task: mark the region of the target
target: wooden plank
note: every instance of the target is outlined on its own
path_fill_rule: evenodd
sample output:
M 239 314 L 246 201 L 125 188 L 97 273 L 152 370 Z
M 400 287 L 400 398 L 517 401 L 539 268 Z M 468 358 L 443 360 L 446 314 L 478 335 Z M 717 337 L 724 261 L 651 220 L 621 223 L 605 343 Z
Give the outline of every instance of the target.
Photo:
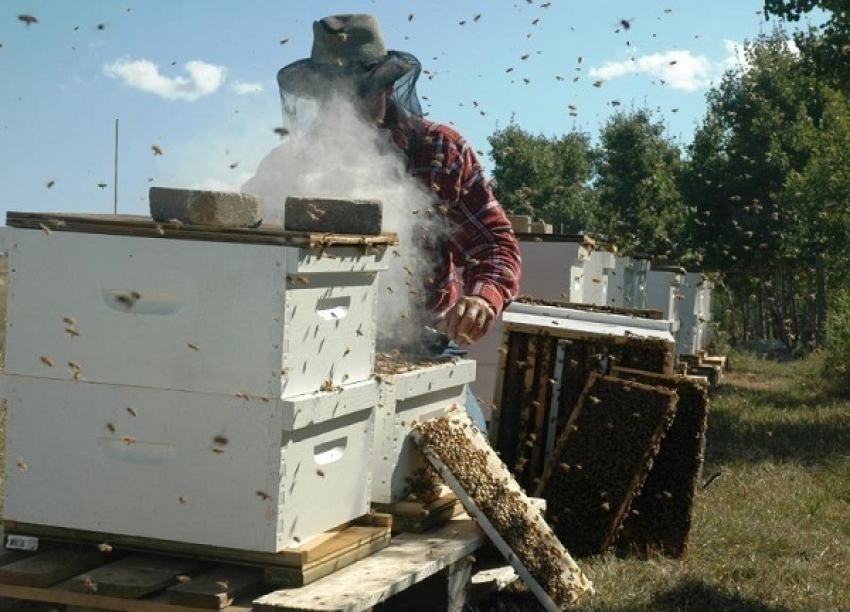
M 170 603 L 198 608 L 207 608 L 220 609 L 231 605 L 233 601 L 263 583 L 263 571 L 258 568 L 250 568 L 230 566 L 217 567 L 211 571 L 192 578 L 190 582 L 173 586 L 166 590 L 167 596 Z
M 198 612 L 198 608 L 171 604 L 162 599 L 144 600 L 136 600 L 104 596 L 90 593 L 78 593 L 67 589 L 67 583 L 63 582 L 51 588 L 42 588 L 4 584 L 0 584 L 0 597 L 8 597 L 22 600 L 46 602 L 68 606 L 76 606 L 101 610 L 112 610 L 118 612 Z M 224 608 L 221 612 L 251 612 L 251 605 L 237 605 Z
M 18 228 L 57 231 L 150 237 L 270 244 L 286 244 L 298 246 L 367 245 L 398 245 L 397 235 L 393 233 L 384 233 L 378 236 L 310 233 L 284 230 L 282 226 L 268 225 L 255 228 L 237 228 L 165 223 L 158 223 L 146 216 L 57 213 L 33 213 L 9 211 L 7 215 L 7 225 Z
M 405 533 L 394 538 L 390 546 L 352 565 L 299 589 L 280 590 L 269 593 L 254 601 L 254 612 L 365 612 L 377 604 L 432 575 L 451 564 L 471 554 L 485 543 L 486 539 L 474 522 L 468 519 L 455 519 L 441 529 L 423 534 Z
M 70 590 L 86 593 L 91 592 L 107 596 L 136 599 L 166 588 L 178 583 L 181 576 L 191 576 L 203 567 L 202 563 L 196 560 L 154 555 L 134 555 L 77 576 L 69 581 Z
M 265 568 L 264 581 L 268 584 L 287 587 L 302 587 L 312 583 L 388 547 L 391 541 L 391 534 L 388 527 L 381 536 L 355 546 L 300 568 L 278 567 Z
M 115 548 L 143 551 L 153 551 L 164 554 L 176 554 L 187 557 L 214 560 L 230 563 L 263 566 L 293 566 L 293 557 L 285 554 L 287 550 L 276 553 L 244 550 L 133 536 L 64 528 L 10 521 L 5 521 L 5 526 L 7 531 L 23 534 L 30 534 L 76 542 L 109 543 Z M 392 516 L 372 513 L 354 522 L 362 521 L 372 525 L 391 524 Z
M 108 561 L 108 557 L 96 549 L 72 547 L 63 547 L 36 554 L 0 567 L 0 583 L 32 587 L 44 587 L 104 564 Z

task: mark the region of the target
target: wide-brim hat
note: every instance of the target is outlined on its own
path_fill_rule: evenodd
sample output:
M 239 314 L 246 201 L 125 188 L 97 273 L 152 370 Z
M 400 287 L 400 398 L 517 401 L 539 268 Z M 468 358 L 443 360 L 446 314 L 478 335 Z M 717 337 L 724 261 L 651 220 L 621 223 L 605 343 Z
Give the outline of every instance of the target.
M 277 79 L 281 92 L 306 98 L 319 98 L 341 86 L 353 86 L 357 95 L 366 95 L 385 89 L 404 76 L 415 72 L 417 78 L 422 66 L 414 56 L 406 52 L 387 50 L 376 17 L 366 14 L 328 16 L 313 23 L 313 44 L 310 57 L 289 64 L 278 72 Z

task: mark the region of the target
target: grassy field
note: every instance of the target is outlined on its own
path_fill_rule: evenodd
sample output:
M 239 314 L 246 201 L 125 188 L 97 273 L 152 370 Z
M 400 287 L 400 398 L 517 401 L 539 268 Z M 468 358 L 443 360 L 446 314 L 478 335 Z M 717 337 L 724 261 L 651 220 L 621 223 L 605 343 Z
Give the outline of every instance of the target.
M 712 398 L 704 479 L 720 473 L 698 496 L 689 553 L 684 560 L 603 557 L 582 560 L 580 564 L 597 587 L 597 594 L 577 607 L 581 610 L 601 612 L 676 611 L 805 612 L 850 611 L 850 401 L 833 399 L 823 392 L 819 357 L 788 363 L 767 362 L 742 354 L 731 355 L 733 369 Z M 532 610 L 538 607 L 521 595 L 514 602 L 503 596 L 480 610 Z M 5 275 L 0 272 L 0 321 L 5 321 Z M 0 404 L 0 455 L 5 437 L 5 406 Z M 0 325 L 0 348 L 6 328 Z

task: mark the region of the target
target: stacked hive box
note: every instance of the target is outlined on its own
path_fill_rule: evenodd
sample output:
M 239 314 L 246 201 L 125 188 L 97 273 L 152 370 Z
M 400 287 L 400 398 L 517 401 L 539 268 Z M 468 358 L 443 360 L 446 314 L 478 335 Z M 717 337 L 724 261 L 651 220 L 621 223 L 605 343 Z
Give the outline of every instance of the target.
M 465 385 L 475 380 L 475 361 L 468 359 L 422 359 L 406 360 L 389 354 L 379 354 L 376 368 L 379 381 L 380 400 L 375 429 L 375 453 L 371 492 L 371 501 L 387 505 L 402 500 L 411 492 L 411 480 L 425 465 L 420 453 L 415 450 L 410 433 L 417 424 L 444 414 L 452 406 L 466 406 Z
M 140 217 L 92 220 L 85 216 L 45 217 L 10 213 L 2 244 L 9 261 L 6 373 L 3 380 L 8 406 L 5 520 L 30 527 L 47 526 L 273 553 L 368 512 L 377 383 L 373 378 L 377 273 L 385 267 L 384 249 L 315 242 L 310 236 L 274 229 L 211 232 L 164 228 Z M 389 237 L 368 239 L 386 245 Z M 37 229 L 48 223 L 53 232 Z
M 682 288 L 683 300 L 679 307 L 679 316 L 681 326 L 678 343 L 678 355 L 697 355 L 699 351 L 707 348 L 710 342 L 711 302 L 711 296 L 713 284 L 707 276 L 700 272 L 688 272 L 685 276 Z

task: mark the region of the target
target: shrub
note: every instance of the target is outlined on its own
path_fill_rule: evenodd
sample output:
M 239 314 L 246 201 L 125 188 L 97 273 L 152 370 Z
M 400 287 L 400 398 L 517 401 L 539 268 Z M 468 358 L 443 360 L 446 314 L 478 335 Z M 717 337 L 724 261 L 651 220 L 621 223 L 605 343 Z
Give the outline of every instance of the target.
M 845 288 L 838 293 L 831 304 L 828 313 L 826 325 L 826 347 L 828 354 L 828 358 L 825 362 L 826 380 L 832 381 L 836 393 L 845 396 L 850 396 L 850 289 Z

